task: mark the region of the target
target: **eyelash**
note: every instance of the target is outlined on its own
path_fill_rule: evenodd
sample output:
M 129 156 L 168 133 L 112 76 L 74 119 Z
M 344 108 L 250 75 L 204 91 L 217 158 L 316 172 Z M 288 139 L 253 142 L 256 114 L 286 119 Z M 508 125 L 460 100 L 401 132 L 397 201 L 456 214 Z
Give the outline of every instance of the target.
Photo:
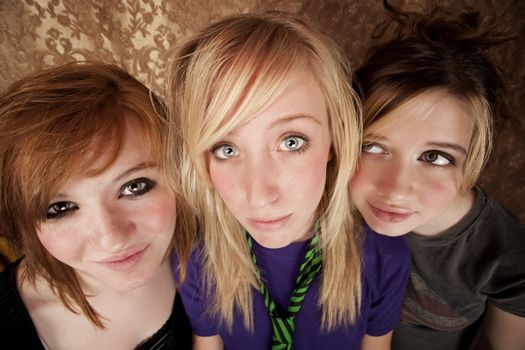
M 385 148 L 382 146 L 376 143 L 372 142 L 363 142 L 362 148 L 362 152 L 364 153 L 371 154 L 382 154 L 386 153 Z M 377 147 L 379 148 L 384 152 L 380 153 L 374 152 L 370 152 L 370 151 L 365 149 L 366 147 L 370 147 Z
M 217 155 L 217 152 L 223 147 L 230 147 L 237 151 L 236 148 L 229 143 L 225 142 L 223 142 L 213 146 L 210 150 L 210 152 L 214 158 L 217 162 L 223 162 L 227 161 L 232 158 L 222 158 Z
M 283 136 L 278 146 L 278 150 L 292 154 L 299 154 L 306 151 L 310 146 L 310 138 L 304 135 L 296 133 L 294 133 Z M 223 162 L 235 157 L 236 156 L 221 158 L 217 153 L 221 148 L 226 147 L 230 147 L 237 152 L 236 147 L 231 144 L 232 143 L 225 142 L 214 145 L 210 150 L 210 152 L 213 156 L 217 162 Z M 294 150 L 281 150 L 279 149 L 282 143 L 286 140 L 291 138 L 297 138 L 302 140 L 303 142 L 300 147 Z
M 121 193 L 127 188 L 133 184 L 140 183 L 138 184 L 145 185 L 136 193 L 131 193 L 128 195 L 120 195 L 120 193 L 118 198 L 126 197 L 131 199 L 139 197 L 145 194 L 151 190 L 156 186 L 156 182 L 155 181 L 148 178 L 142 177 L 130 181 L 126 183 L 121 187 L 120 192 Z
M 422 153 L 417 159 L 423 161 L 430 166 L 437 167 L 454 166 L 456 165 L 456 161 L 454 157 L 448 153 L 436 150 L 430 150 Z M 362 148 L 362 152 L 366 154 L 375 155 L 382 155 L 388 153 L 383 146 L 373 142 L 364 142 Z M 442 157 L 448 160 L 449 164 L 436 164 L 430 161 L 422 159 L 425 155 L 434 154 L 438 156 Z M 377 152 L 371 152 L 365 149 L 367 147 L 376 147 L 381 149 L 382 151 L 381 153 Z
M 156 181 L 143 177 L 137 178 L 127 182 L 120 187 L 118 198 L 122 198 L 133 199 L 140 197 L 152 190 L 156 185 Z M 66 216 L 79 209 L 79 207 L 74 202 L 66 201 L 58 201 L 49 205 L 45 216 L 46 220 L 54 220 L 59 219 Z M 142 187 L 135 193 L 123 194 L 124 191 L 129 190 L 129 187 L 134 184 L 138 184 Z
M 77 205 L 75 203 L 66 201 L 61 201 L 50 204 L 46 213 L 46 220 L 53 220 L 61 218 L 70 213 L 79 209 Z M 55 212 L 50 212 L 53 210 Z
M 287 152 L 293 154 L 299 154 L 304 152 L 308 150 L 310 146 L 310 138 L 304 135 L 296 133 L 292 133 L 284 136 L 279 144 L 279 146 L 287 139 L 294 138 L 298 138 L 302 140 L 303 144 L 298 148 L 294 150 L 284 150 L 282 151 Z
M 447 153 L 435 150 L 431 150 L 424 152 L 419 158 L 419 159 L 424 157 L 425 155 L 434 154 L 444 158 L 450 163 L 441 165 L 439 164 L 435 164 L 432 162 L 426 160 L 422 160 L 424 161 L 431 166 L 441 167 L 448 166 L 455 166 L 456 162 L 455 158 L 451 155 Z

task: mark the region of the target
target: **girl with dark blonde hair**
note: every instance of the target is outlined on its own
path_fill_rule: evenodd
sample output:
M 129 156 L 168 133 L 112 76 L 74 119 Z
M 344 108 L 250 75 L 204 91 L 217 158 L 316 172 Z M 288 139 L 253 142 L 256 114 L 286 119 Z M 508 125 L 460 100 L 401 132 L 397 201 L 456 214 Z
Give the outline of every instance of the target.
M 457 11 L 453 13 L 437 8 L 429 15 L 406 12 L 391 7 L 385 2 L 394 22 L 398 24 L 398 37 L 372 49 L 367 61 L 355 74 L 363 94 L 364 114 L 364 134 L 361 160 L 350 187 L 352 199 L 369 226 L 377 232 L 391 236 L 407 235 L 412 251 L 412 267 L 403 307 L 401 324 L 394 330 L 393 349 L 436 350 L 472 349 L 480 336 L 479 349 L 519 350 L 525 347 L 525 226 L 476 183 L 491 150 L 493 124 L 502 114 L 502 83 L 497 68 L 488 60 L 484 50 L 507 39 L 492 30 L 484 29 L 478 13 L 471 11 Z
M 145 86 L 118 67 L 100 63 L 74 63 L 46 70 L 16 82 L 0 96 L 0 230 L 22 258 L 5 269 L 0 276 L 0 347 L 24 349 L 153 349 L 191 346 L 183 309 L 177 295 L 169 258 L 174 243 L 182 258 L 193 234 L 193 217 L 179 194 L 172 191 L 163 170 L 164 129 L 163 104 Z
M 196 349 L 340 349 L 389 349 L 391 332 L 398 320 L 409 264 L 408 248 L 404 239 L 380 236 L 356 223 L 348 191 L 348 181 L 353 172 L 360 151 L 361 123 L 359 104 L 348 80 L 349 68 L 347 62 L 330 39 L 299 18 L 289 14 L 273 12 L 229 17 L 207 27 L 190 39 L 179 51 L 171 67 L 170 91 L 171 141 L 183 136 L 181 163 L 169 162 L 180 168 L 185 196 L 192 198 L 200 220 L 201 240 L 191 256 L 186 273 L 181 273 L 181 295 L 192 324 Z M 175 269 L 183 259 L 174 260 Z

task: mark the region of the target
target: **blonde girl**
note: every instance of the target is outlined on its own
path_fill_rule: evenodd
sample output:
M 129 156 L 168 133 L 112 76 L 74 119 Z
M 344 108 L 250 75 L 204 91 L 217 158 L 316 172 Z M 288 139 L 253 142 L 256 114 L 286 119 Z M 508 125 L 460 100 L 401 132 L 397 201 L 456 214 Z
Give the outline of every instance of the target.
M 388 349 L 391 331 L 397 322 L 408 270 L 408 253 L 405 239 L 383 237 L 362 228 L 355 221 L 348 193 L 348 180 L 353 172 L 360 149 L 360 117 L 358 104 L 348 79 L 350 72 L 347 63 L 332 41 L 301 19 L 292 15 L 274 12 L 233 16 L 208 26 L 189 40 L 179 51 L 171 67 L 170 102 L 173 132 L 170 139 L 183 138 L 182 164 L 173 163 L 181 169 L 186 197 L 194 199 L 195 209 L 200 215 L 201 240 L 190 259 L 186 274 L 180 273 L 182 298 L 191 321 L 197 349 L 300 349 Z

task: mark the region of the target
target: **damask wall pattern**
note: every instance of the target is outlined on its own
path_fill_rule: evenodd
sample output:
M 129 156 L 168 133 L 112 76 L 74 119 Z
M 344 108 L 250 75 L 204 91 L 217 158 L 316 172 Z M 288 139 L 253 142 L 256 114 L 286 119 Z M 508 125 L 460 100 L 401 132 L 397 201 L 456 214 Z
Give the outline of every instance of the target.
M 355 67 L 363 62 L 367 49 L 372 45 L 387 38 L 372 39 L 371 32 L 385 16 L 381 0 L 276 0 L 272 1 L 256 0 L 0 0 L 0 90 L 5 89 L 9 84 L 31 72 L 45 67 L 78 60 L 102 60 L 120 65 L 163 96 L 166 63 L 172 49 L 184 38 L 213 20 L 229 14 L 274 9 L 285 10 L 301 14 L 310 19 L 340 44 Z M 501 66 L 509 90 L 507 99 L 510 115 L 514 118 L 498 136 L 495 150 L 481 180 L 483 185 L 525 222 L 525 124 L 523 114 L 525 110 L 525 67 L 522 63 L 525 53 L 525 0 L 442 0 L 441 5 L 455 4 L 461 6 L 469 6 L 480 11 L 489 21 L 497 21 L 499 27 L 517 38 L 512 42 L 492 51 L 490 56 Z M 437 1 L 429 0 L 390 0 L 395 5 L 401 5 L 407 8 L 428 10 Z
M 204 1 L 130 0 L 1 0 L 0 5 L 0 83 L 2 87 L 33 70 L 52 65 L 81 60 L 101 60 L 119 64 L 143 81 L 153 82 L 157 87 L 161 86 L 166 56 L 169 48 L 173 48 L 180 39 L 193 32 L 213 19 L 231 13 L 249 11 L 257 7 L 257 2 L 227 0 L 222 2 Z

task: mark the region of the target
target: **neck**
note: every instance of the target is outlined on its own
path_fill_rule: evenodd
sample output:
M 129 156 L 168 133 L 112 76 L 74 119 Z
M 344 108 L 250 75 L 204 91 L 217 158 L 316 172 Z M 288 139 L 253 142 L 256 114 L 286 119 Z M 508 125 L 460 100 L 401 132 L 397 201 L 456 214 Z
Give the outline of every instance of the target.
M 102 313 L 104 309 L 108 308 L 113 309 L 112 305 L 119 304 L 128 305 L 135 302 L 139 304 L 151 302 L 152 298 L 167 298 L 170 302 L 175 297 L 175 285 L 171 268 L 170 259 L 166 258 L 162 263 L 154 274 L 142 285 L 132 290 L 121 291 L 111 290 L 106 290 L 91 297 L 88 297 L 88 300 L 96 310 L 100 309 Z
M 284 237 L 277 235 L 268 235 L 262 236 L 255 233 L 253 234 L 249 233 L 255 241 L 261 246 L 265 248 L 273 249 L 277 249 L 286 247 L 293 243 L 297 243 L 304 242 L 308 240 L 313 237 L 315 233 L 319 228 L 319 223 L 315 222 L 312 227 L 310 223 L 309 229 L 305 230 L 302 234 L 298 234 L 291 237 Z
M 47 343 L 49 348 L 71 348 L 80 343 L 87 348 L 103 348 L 107 349 L 120 348 L 132 348 L 158 331 L 170 316 L 175 295 L 175 285 L 171 272 L 170 262 L 167 258 L 148 281 L 139 287 L 129 291 L 120 291 L 106 290 L 92 297 L 88 297 L 88 301 L 101 316 L 105 327 L 103 331 L 97 328 L 82 314 L 77 314 L 65 308 L 62 302 L 45 281 L 39 280 L 36 288 L 31 284 L 24 282 L 20 289 L 23 301 L 43 342 Z M 145 323 L 137 322 L 137 319 L 148 321 Z M 57 333 L 57 329 L 63 330 Z
M 462 193 L 459 193 L 449 207 L 438 217 L 430 222 L 415 229 L 413 233 L 424 236 L 435 236 L 439 235 L 459 222 L 470 211 L 474 204 L 475 198 L 475 193 L 473 188 Z

